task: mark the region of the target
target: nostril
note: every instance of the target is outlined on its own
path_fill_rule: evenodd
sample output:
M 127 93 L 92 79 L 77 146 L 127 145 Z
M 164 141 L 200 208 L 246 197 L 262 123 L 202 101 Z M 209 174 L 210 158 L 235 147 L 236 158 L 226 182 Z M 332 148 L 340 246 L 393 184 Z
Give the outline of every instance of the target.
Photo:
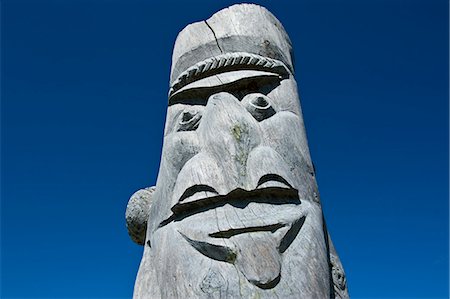
M 242 99 L 242 104 L 247 110 L 256 120 L 261 121 L 270 117 L 274 115 L 276 112 L 272 106 L 269 98 L 262 94 L 258 94 L 250 94 L 246 96 Z

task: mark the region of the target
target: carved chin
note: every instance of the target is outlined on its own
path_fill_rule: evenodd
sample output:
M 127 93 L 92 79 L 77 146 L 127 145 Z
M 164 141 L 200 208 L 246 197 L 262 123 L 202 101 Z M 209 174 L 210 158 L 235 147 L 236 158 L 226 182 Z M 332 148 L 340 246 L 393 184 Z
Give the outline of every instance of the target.
M 263 289 L 270 289 L 277 285 L 281 277 L 281 254 L 286 251 L 298 234 L 307 216 L 299 216 L 298 206 L 288 204 L 275 207 L 261 203 L 252 203 L 243 208 L 238 208 L 228 205 L 203 213 L 202 217 L 194 216 L 187 218 L 178 224 L 178 231 L 188 243 L 200 253 L 207 257 L 219 261 L 233 264 L 245 277 L 252 284 Z M 284 214 L 285 217 L 276 219 L 279 214 Z M 215 224 L 210 223 L 213 219 Z

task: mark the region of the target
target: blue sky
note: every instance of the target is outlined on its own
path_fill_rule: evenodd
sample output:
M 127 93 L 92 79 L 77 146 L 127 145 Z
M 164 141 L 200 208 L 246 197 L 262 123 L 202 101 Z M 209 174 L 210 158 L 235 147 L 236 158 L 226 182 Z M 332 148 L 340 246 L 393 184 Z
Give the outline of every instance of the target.
M 43 0 L 37 1 L 3 0 L 1 7 L 1 298 L 130 298 L 142 251 L 127 235 L 124 214 L 129 196 L 137 189 L 155 184 L 159 165 L 172 49 L 177 34 L 186 24 L 207 18 L 216 11 L 236 2 L 231 1 Z M 448 298 L 449 232 L 448 177 L 448 2 L 440 0 L 402 1 L 305 0 L 301 1 L 258 1 L 278 17 L 290 35 L 295 49 L 297 77 L 311 153 L 317 172 L 323 207 L 328 226 L 345 268 L 352 298 Z

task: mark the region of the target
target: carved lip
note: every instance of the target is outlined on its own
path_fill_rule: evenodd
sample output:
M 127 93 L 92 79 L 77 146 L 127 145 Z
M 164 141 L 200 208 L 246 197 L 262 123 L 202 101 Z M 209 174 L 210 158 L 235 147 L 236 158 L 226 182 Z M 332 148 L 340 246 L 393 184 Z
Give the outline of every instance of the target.
M 197 213 L 181 218 L 174 219 L 173 221 L 187 221 L 182 225 L 178 226 L 178 231 L 184 235 L 194 240 L 201 240 L 213 244 L 223 244 L 222 240 L 233 240 L 243 234 L 262 233 L 268 233 L 279 239 L 289 231 L 299 219 L 304 219 L 306 215 L 305 211 L 300 206 L 299 201 L 294 201 L 282 204 L 274 204 L 261 201 L 250 201 L 238 206 L 236 206 L 231 203 L 205 210 L 205 213 Z
M 212 233 L 209 234 L 209 237 L 216 238 L 223 238 L 228 239 L 234 236 L 245 233 L 258 232 L 266 231 L 274 233 L 275 232 L 281 228 L 285 227 L 286 225 L 287 224 L 279 223 L 275 223 L 277 224 L 268 225 L 256 226 L 237 228 L 220 231 Z
M 239 270 L 250 283 L 262 289 L 269 289 L 273 288 L 280 282 L 282 261 L 281 255 L 286 251 L 295 240 L 305 221 L 306 216 L 302 216 L 288 224 L 276 223 L 278 224 L 256 227 L 249 227 L 237 229 L 232 229 L 211 234 L 207 238 L 202 238 L 199 234 L 183 231 L 177 231 L 193 248 L 203 255 L 211 259 L 222 262 L 233 264 L 236 269 Z M 246 236 L 242 234 L 251 234 Z
M 239 188 L 233 190 L 225 195 L 220 195 L 215 189 L 210 186 L 201 184 L 192 186 L 186 189 L 179 199 L 178 203 L 171 208 L 172 214 L 159 224 L 159 228 L 164 226 L 174 221 L 180 221 L 190 216 L 203 212 L 227 205 L 228 204 L 234 207 L 242 209 L 246 207 L 251 203 L 258 203 L 276 205 L 284 205 L 288 204 L 299 205 L 301 202 L 298 195 L 298 190 L 294 188 L 284 179 L 280 176 L 275 174 L 266 174 L 258 182 L 256 189 L 250 191 Z
M 262 289 L 270 289 L 274 287 L 279 283 L 281 276 L 281 255 L 287 250 L 297 237 L 306 219 L 306 215 L 295 218 L 288 224 L 279 224 L 256 227 L 248 227 L 240 229 L 233 229 L 211 234 L 207 238 L 202 238 L 201 235 L 185 231 L 177 231 L 191 246 L 204 256 L 215 260 L 232 264 L 246 277 L 249 282 Z M 249 236 L 240 235 L 245 233 L 254 234 Z M 256 256 L 255 252 L 260 252 Z
M 207 239 L 201 238 L 200 239 L 188 237 L 189 231 L 186 235 L 186 232 L 178 231 L 192 246 L 205 255 L 217 260 L 231 262 L 235 262 L 230 260 L 230 255 L 234 250 L 227 246 L 226 243 L 221 243 L 219 239 L 231 239 L 238 235 L 247 233 L 270 232 L 277 235 L 278 243 L 277 249 L 280 253 L 284 253 L 294 240 L 301 229 L 306 219 L 306 215 L 296 217 L 291 223 L 278 223 L 271 225 L 248 227 L 215 232 L 209 234 Z

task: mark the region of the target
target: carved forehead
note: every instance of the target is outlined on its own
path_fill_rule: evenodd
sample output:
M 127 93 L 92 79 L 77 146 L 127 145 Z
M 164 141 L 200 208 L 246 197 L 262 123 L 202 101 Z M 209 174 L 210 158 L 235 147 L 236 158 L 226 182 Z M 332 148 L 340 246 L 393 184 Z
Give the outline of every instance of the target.
M 215 14 L 207 20 L 195 23 L 189 25 L 181 31 L 176 40 L 172 59 L 171 78 L 171 87 L 183 72 L 195 65 L 213 57 L 218 57 L 226 53 L 243 53 L 252 54 L 282 62 L 293 74 L 293 63 L 292 48 L 290 40 L 281 23 L 268 11 L 264 8 L 253 4 L 247 4 L 243 5 L 236 5 L 223 9 Z

